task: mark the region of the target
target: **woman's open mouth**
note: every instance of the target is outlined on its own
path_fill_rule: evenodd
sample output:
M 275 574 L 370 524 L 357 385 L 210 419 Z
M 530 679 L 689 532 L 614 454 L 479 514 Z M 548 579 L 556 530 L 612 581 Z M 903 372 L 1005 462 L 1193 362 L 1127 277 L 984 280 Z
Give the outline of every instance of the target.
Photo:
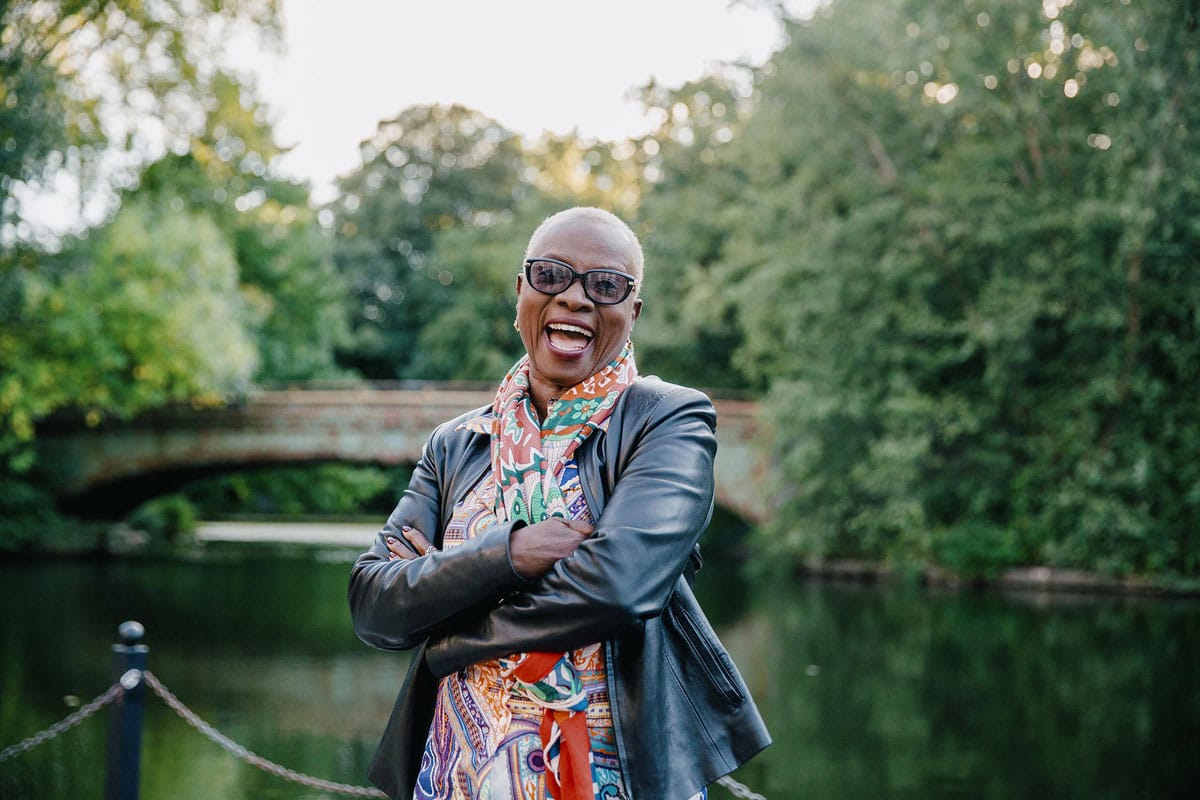
M 586 349 L 594 337 L 594 333 L 590 329 L 572 324 L 555 322 L 547 325 L 545 329 L 548 343 L 553 350 L 565 354 L 574 354 L 579 353 Z

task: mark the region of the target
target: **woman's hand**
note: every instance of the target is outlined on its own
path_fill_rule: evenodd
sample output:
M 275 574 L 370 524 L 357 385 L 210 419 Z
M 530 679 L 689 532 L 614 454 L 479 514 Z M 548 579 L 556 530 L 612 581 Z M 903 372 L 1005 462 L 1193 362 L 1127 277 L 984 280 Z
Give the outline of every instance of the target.
M 408 526 L 402 526 L 401 533 L 411 548 L 407 547 L 397 538 L 392 536 L 386 537 L 386 544 L 389 551 L 389 560 L 411 560 L 431 552 L 435 552 L 437 548 L 432 545 L 421 532 Z
M 520 576 L 530 580 L 540 577 L 551 569 L 556 562 L 573 554 L 581 542 L 593 533 L 595 527 L 583 521 L 550 518 L 541 522 L 514 529 L 510 535 L 509 550 L 513 567 Z
M 510 554 L 513 566 L 519 575 L 530 580 L 537 578 L 549 571 L 557 561 L 573 554 L 581 542 L 594 532 L 593 526 L 583 521 L 551 518 L 541 522 L 515 529 L 510 536 Z M 400 531 L 408 546 L 393 535 L 385 538 L 389 554 L 389 560 L 410 560 L 437 550 L 419 530 L 404 525 Z

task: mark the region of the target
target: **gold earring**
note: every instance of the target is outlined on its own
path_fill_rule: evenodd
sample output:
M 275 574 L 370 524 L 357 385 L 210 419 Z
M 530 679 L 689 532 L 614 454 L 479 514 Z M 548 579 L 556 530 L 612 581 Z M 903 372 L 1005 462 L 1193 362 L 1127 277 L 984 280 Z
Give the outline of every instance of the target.
M 514 329 L 518 332 L 520 332 L 519 321 L 515 319 L 514 318 L 513 325 Z

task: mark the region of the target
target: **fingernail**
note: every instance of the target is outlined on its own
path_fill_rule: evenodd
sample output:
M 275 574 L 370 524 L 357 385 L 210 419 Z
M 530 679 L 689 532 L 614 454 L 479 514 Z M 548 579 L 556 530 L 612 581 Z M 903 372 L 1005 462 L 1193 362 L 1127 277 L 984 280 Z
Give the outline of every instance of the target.
M 399 541 L 395 538 L 397 537 L 391 536 L 390 535 L 386 537 L 386 541 L 389 543 L 396 543 Z
M 411 532 L 413 529 L 409 526 L 402 526 L 401 530 L 404 532 Z

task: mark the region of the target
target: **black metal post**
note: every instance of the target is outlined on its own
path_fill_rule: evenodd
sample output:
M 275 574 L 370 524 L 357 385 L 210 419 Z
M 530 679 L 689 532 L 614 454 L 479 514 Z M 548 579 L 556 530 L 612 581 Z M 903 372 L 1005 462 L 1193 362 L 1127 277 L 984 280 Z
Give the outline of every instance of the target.
M 109 725 L 105 800 L 137 800 L 139 789 L 141 740 L 144 711 L 144 683 L 142 672 L 146 667 L 148 647 L 140 643 L 144 632 L 143 626 L 135 621 L 126 621 L 117 628 L 122 642 L 112 646 L 113 679 L 121 681 L 126 691 L 115 700 L 110 711 Z

